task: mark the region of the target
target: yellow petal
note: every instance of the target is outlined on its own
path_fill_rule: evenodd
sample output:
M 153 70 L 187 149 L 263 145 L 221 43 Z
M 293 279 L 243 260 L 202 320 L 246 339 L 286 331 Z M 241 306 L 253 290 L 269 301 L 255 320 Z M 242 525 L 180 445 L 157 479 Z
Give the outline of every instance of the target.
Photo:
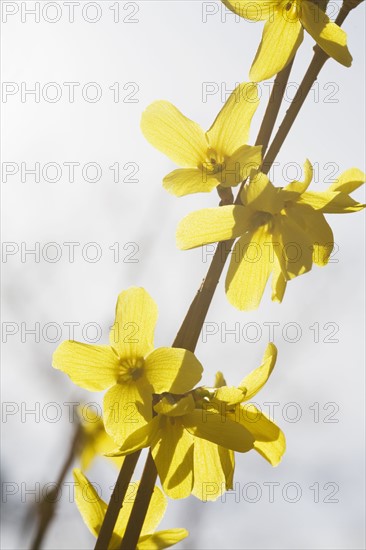
M 273 239 L 274 242 L 279 243 L 279 253 L 277 257 L 281 256 L 282 266 L 282 271 L 287 280 L 292 279 L 309 271 L 312 267 L 312 259 L 313 243 L 310 235 L 306 227 L 302 227 L 302 221 L 297 214 L 297 207 L 286 209 L 286 215 L 277 216 Z
M 262 160 L 261 151 L 263 146 L 252 146 L 244 145 L 238 149 L 229 157 L 224 161 L 220 182 L 223 187 L 237 186 L 239 184 L 249 176 L 252 170 L 257 170 L 261 164 Z
M 230 490 L 233 488 L 233 484 L 235 465 L 235 455 L 234 451 L 225 448 L 218 445 L 218 449 L 222 467 L 225 475 L 226 490 Z
M 281 190 L 273 186 L 267 175 L 263 173 L 256 173 L 244 187 L 241 192 L 240 198 L 243 204 L 252 208 L 253 210 L 262 211 L 274 214 L 281 210 L 283 206 L 283 200 L 281 196 Z
M 152 395 L 147 389 L 144 391 L 143 386 L 139 385 L 132 381 L 131 383 L 117 384 L 108 390 L 104 397 L 103 406 L 103 412 L 105 428 L 108 434 L 115 440 L 117 444 L 122 445 L 126 438 L 133 432 L 147 423 L 152 417 Z
M 200 246 L 206 244 L 235 238 L 243 234 L 249 226 L 252 212 L 242 206 L 230 206 L 205 209 L 193 212 L 187 216 L 179 223 L 176 234 L 177 246 L 181 249 L 188 249 Z
M 220 157 L 228 157 L 234 153 L 237 149 L 246 144 L 249 138 L 250 123 L 259 103 L 259 98 L 256 85 L 252 83 L 242 83 L 232 92 L 207 133 L 207 137 L 210 145 Z
M 194 386 L 201 378 L 203 368 L 201 364 L 192 352 L 178 348 L 159 348 L 154 351 L 146 358 L 145 369 L 146 377 L 154 389 L 155 393 L 169 392 L 179 394 L 191 390 Z
M 257 21 L 267 19 L 272 15 L 274 10 L 280 2 L 280 0 L 256 0 L 255 2 L 252 0 L 222 0 L 223 4 L 229 9 L 240 16 L 246 19 Z
M 158 315 L 157 305 L 145 289 L 136 287 L 131 288 L 119 294 L 116 307 L 115 322 L 110 333 L 110 343 L 117 351 L 121 359 L 136 359 L 144 357 L 154 349 L 154 333 Z
M 215 388 L 219 388 L 223 386 L 227 386 L 226 381 L 222 372 L 218 371 L 215 376 L 215 380 L 214 385 Z
M 81 469 L 73 469 L 73 475 L 75 483 L 75 501 L 81 515 L 85 523 L 93 535 L 97 537 L 104 519 L 107 507 L 107 504 L 101 499 L 93 486 L 80 470 Z
M 224 386 L 217 389 L 215 393 L 215 400 L 217 400 L 226 403 L 228 406 L 240 403 L 244 400 L 244 395 L 243 391 L 238 388 L 228 386 Z
M 194 484 L 192 494 L 204 502 L 217 500 L 226 490 L 226 480 L 225 473 L 222 466 L 219 451 L 219 447 L 215 444 L 203 439 L 196 437 L 194 445 Z
M 286 441 L 283 433 L 265 414 L 260 411 L 252 404 L 237 406 L 235 413 L 235 418 L 254 436 L 254 448 L 269 462 L 274 466 L 278 465 L 286 449 Z M 239 415 L 240 420 L 237 419 Z
M 253 448 L 253 439 L 250 433 L 239 424 L 229 419 L 213 410 L 195 410 L 195 411 L 182 417 L 182 422 L 185 428 L 193 435 L 212 442 L 225 448 L 240 452 L 246 452 Z
M 285 192 L 291 192 L 300 193 L 300 194 L 304 193 L 310 184 L 312 180 L 313 176 L 313 168 L 309 160 L 307 158 L 304 164 L 304 181 L 294 181 L 287 185 L 284 189 Z
M 118 357 L 110 346 L 98 346 L 80 343 L 73 341 L 65 341 L 58 346 L 53 355 L 52 367 L 53 367 L 66 373 L 75 384 L 90 391 L 100 391 L 109 387 L 115 383 L 118 377 L 119 365 Z
M 324 215 L 320 211 L 316 211 L 310 206 L 303 204 L 298 204 L 294 209 L 297 217 L 302 219 L 304 225 L 313 245 L 313 262 L 320 266 L 324 266 L 328 264 L 329 258 L 334 246 L 334 240 L 333 233 L 331 228 L 325 219 Z
M 174 162 L 180 166 L 193 168 L 198 166 L 205 161 L 208 144 L 205 134 L 201 127 L 193 121 L 187 118 L 172 104 L 167 101 L 157 101 L 153 103 L 143 112 L 141 122 L 141 128 L 145 137 L 153 146 L 166 155 Z
M 188 413 L 193 411 L 195 407 L 195 402 L 193 398 L 192 394 L 188 394 L 187 396 L 183 397 L 176 402 L 172 403 L 170 401 L 167 397 L 163 397 L 154 407 L 154 409 L 158 414 L 162 414 L 168 416 L 181 416 Z
M 154 532 L 163 517 L 167 507 L 167 499 L 159 488 L 155 485 L 152 495 L 148 510 L 144 521 L 141 533 L 142 537 Z M 126 529 L 130 514 L 135 501 L 140 482 L 132 482 L 129 486 L 123 505 L 118 517 L 114 530 L 117 535 L 122 538 Z
M 258 228 L 254 231 L 248 233 L 239 239 L 233 250 L 229 268 L 226 279 L 226 292 L 229 302 L 237 308 L 241 310 L 253 310 L 258 308 L 263 294 L 273 265 L 270 260 L 270 255 L 272 243 L 272 238 L 267 226 L 263 225 Z
M 365 182 L 366 178 L 366 174 L 360 170 L 356 168 L 352 168 L 342 173 L 336 181 L 329 186 L 328 191 L 335 192 L 342 192 L 348 194 L 352 192 L 361 186 Z
M 117 449 L 112 453 L 108 453 L 107 457 L 108 456 L 118 456 L 130 454 L 140 449 L 152 446 L 154 440 L 158 437 L 158 433 L 160 428 L 160 422 L 161 418 L 159 416 L 155 416 L 149 423 L 144 425 L 129 435 L 120 448 L 121 449 Z
M 161 437 L 157 442 L 153 444 L 151 450 L 164 491 L 171 498 L 178 499 L 188 497 L 192 491 L 193 481 L 193 437 L 182 427 L 181 418 L 166 417 L 162 417 L 160 421 L 162 426 Z
M 281 303 L 283 299 L 287 284 L 286 279 L 282 271 L 280 263 L 278 259 L 277 254 L 274 254 L 273 262 L 272 287 L 272 294 L 271 298 L 273 302 Z
M 297 14 L 296 6 L 293 4 L 290 10 L 279 9 L 275 11 L 273 15 L 266 23 L 263 32 L 262 40 L 259 47 L 250 71 L 250 79 L 256 82 L 262 81 L 270 78 L 279 72 L 291 61 L 295 54 L 303 39 L 303 30 Z
M 200 168 L 184 168 L 175 170 L 163 178 L 163 185 L 166 190 L 172 194 L 178 197 L 194 193 L 209 192 L 216 187 L 220 182 L 216 175 L 212 176 L 208 172 L 204 167 Z
M 263 357 L 261 366 L 255 369 L 240 382 L 239 388 L 245 392 L 245 401 L 249 400 L 260 391 L 260 389 L 264 386 L 273 370 L 277 357 L 277 348 L 273 343 L 269 343 L 266 349 Z
M 140 537 L 137 546 L 137 550 L 161 550 L 167 548 L 176 544 L 186 538 L 189 534 L 187 530 L 182 528 L 176 528 L 167 530 L 159 531 L 151 535 Z
M 310 192 L 306 191 L 299 199 L 299 203 L 307 204 L 311 206 L 316 210 L 319 210 L 324 213 L 348 213 L 360 211 L 366 206 L 357 202 L 348 195 L 342 192 L 332 192 L 328 191 L 322 192 Z
M 307 31 L 327 54 L 343 65 L 349 67 L 352 63 L 352 57 L 347 46 L 347 35 L 344 30 L 330 20 L 322 9 L 312 2 L 306 0 L 301 2 L 301 21 L 304 27 Z

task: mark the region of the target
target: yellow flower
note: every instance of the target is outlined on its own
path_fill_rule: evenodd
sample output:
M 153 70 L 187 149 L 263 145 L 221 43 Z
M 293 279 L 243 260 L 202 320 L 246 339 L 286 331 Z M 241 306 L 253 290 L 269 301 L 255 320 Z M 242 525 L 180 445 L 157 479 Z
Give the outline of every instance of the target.
M 145 137 L 153 146 L 166 155 L 174 162 L 184 168 L 175 170 L 164 177 L 163 186 L 176 197 L 199 192 L 209 192 L 219 185 L 226 187 L 239 185 L 249 174 L 251 169 L 258 168 L 261 163 L 261 147 L 247 145 L 251 120 L 257 108 L 259 101 L 256 85 L 249 83 L 242 83 L 231 94 L 209 130 L 205 132 L 198 124 L 187 118 L 173 105 L 166 101 L 155 101 L 142 114 L 141 128 Z
M 221 0 L 230 10 L 246 19 L 255 21 L 262 20 L 266 21 L 263 32 L 262 39 L 250 71 L 250 79 L 257 82 L 271 78 L 285 67 L 293 58 L 303 39 L 305 29 L 323 50 L 327 54 L 343 65 L 349 67 L 352 63 L 352 57 L 347 46 L 347 35 L 341 28 L 330 20 L 318 2 L 306 0 Z
M 110 345 L 90 345 L 67 340 L 58 347 L 53 356 L 53 366 L 67 374 L 76 385 L 91 391 L 99 391 L 110 388 L 104 397 L 103 417 L 106 430 L 120 445 L 129 434 L 152 418 L 152 394 L 168 391 L 182 393 L 191 389 L 201 379 L 202 366 L 193 354 L 187 350 L 175 348 L 154 348 L 153 342 L 155 325 L 157 320 L 157 306 L 145 289 L 133 287 L 120 293 L 117 301 L 115 322 L 110 333 Z
M 321 267 L 327 264 L 334 245 L 332 231 L 324 217 L 323 213 L 341 213 L 356 212 L 365 206 L 353 200 L 348 194 L 359 187 L 365 180 L 365 174 L 356 169 L 348 170 L 324 192 L 312 192 L 306 190 L 312 179 L 313 170 L 310 161 L 305 162 L 305 182 L 294 181 L 284 188 L 275 188 L 266 175 L 261 173 L 254 176 L 241 192 L 241 205 L 205 209 L 191 213 L 180 222 L 177 231 L 177 245 L 182 249 L 189 249 L 209 243 L 239 238 L 234 247 L 226 280 L 226 291 L 229 302 L 241 310 L 252 310 L 258 307 L 270 275 L 272 272 L 272 300 L 282 302 L 287 281 L 310 270 L 313 262 Z
M 254 448 L 274 465 L 278 463 L 285 449 L 283 433 L 263 413 L 240 404 L 249 399 L 264 385 L 275 364 L 277 349 L 270 343 L 263 360 L 263 364 L 246 378 L 238 388 L 198 388 L 183 396 L 165 395 L 154 407 L 157 414 L 150 423 L 133 433 L 125 442 L 120 449 L 111 454 L 115 456 L 128 454 L 144 447 L 150 447 L 164 491 L 172 498 L 186 498 L 192 493 L 202 500 L 215 500 L 226 490 L 232 488 L 234 465 L 234 456 L 232 451 L 246 452 Z
M 158 550 L 170 547 L 176 544 L 187 537 L 189 533 L 184 529 L 180 528 L 154 532 L 161 520 L 165 512 L 167 505 L 166 498 L 159 488 L 155 487 L 137 546 L 137 550 Z M 93 535 L 97 537 L 101 528 L 107 508 L 107 504 L 102 500 L 93 486 L 80 470 L 74 469 L 73 473 L 75 482 L 75 500 L 80 513 L 85 523 Z M 120 546 L 134 502 L 138 486 L 138 482 L 130 484 L 132 495 L 128 491 L 122 508 L 119 514 L 108 550 L 118 550 Z

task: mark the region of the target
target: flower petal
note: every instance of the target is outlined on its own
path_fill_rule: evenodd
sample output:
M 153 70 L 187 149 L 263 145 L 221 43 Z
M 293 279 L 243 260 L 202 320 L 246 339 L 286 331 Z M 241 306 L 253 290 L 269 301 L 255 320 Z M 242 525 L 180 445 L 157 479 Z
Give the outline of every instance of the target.
M 201 379 L 203 368 L 201 364 L 192 352 L 178 348 L 159 348 L 154 351 L 146 358 L 145 370 L 146 377 L 154 389 L 155 393 L 171 392 L 179 394 L 191 390 L 196 383 Z
M 225 403 L 229 406 L 239 403 L 245 400 L 244 399 L 245 394 L 239 388 L 228 386 L 222 386 L 217 389 L 214 396 L 215 400 L 217 400 Z
M 145 289 L 136 287 L 132 287 L 127 290 L 120 293 L 118 297 L 116 308 L 115 321 L 110 334 L 110 343 L 117 351 L 120 358 L 127 359 L 136 359 L 144 357 L 154 349 L 154 333 L 158 315 L 157 305 Z
M 245 392 L 245 400 L 247 401 L 257 394 L 267 381 L 275 365 L 277 357 L 277 348 L 273 343 L 269 343 L 266 349 L 263 357 L 261 366 L 255 369 L 241 381 L 238 387 Z
M 229 157 L 238 149 L 247 143 L 249 136 L 250 124 L 253 116 L 259 104 L 259 99 L 257 87 L 254 83 L 242 83 L 237 86 L 233 92 L 232 92 L 207 133 L 209 144 L 216 152 L 221 157 Z
M 365 205 L 357 202 L 348 195 L 342 192 L 334 192 L 327 191 L 323 192 L 306 192 L 302 194 L 298 202 L 312 206 L 315 210 L 319 210 L 324 213 L 348 213 L 360 211 L 365 207 Z
M 273 16 L 266 22 L 263 32 L 262 39 L 250 71 L 250 79 L 256 82 L 269 79 L 283 69 L 293 58 L 303 39 L 303 30 L 297 14 L 296 6 L 293 3 L 293 7 L 288 11 L 281 9 L 276 10 Z
M 250 210 L 242 206 L 233 206 L 231 205 L 214 208 L 208 208 L 193 212 L 187 216 L 179 223 L 176 234 L 177 246 L 181 249 L 189 249 L 209 243 L 233 239 L 241 235 L 248 229 L 252 213 Z
M 150 422 L 137 429 L 129 435 L 120 448 L 111 453 L 106 456 L 119 456 L 126 455 L 141 449 L 152 446 L 155 439 L 158 435 L 158 433 L 160 426 L 160 416 L 155 416 Z
M 110 346 L 100 346 L 85 344 L 74 341 L 63 341 L 57 348 L 53 355 L 52 367 L 62 371 L 68 375 L 75 384 L 90 391 L 100 391 L 106 389 L 115 383 L 118 377 L 119 361 L 117 356 Z
M 304 164 L 304 181 L 293 181 L 285 187 L 283 191 L 287 192 L 304 193 L 310 184 L 312 180 L 313 176 L 313 168 L 309 160 L 307 158 Z
M 305 0 L 301 4 L 301 21 L 304 27 L 307 31 L 327 54 L 343 65 L 350 67 L 352 63 L 352 57 L 347 46 L 347 36 L 346 32 L 330 20 L 323 10 L 313 2 Z
M 240 419 L 239 422 L 254 436 L 254 448 L 269 462 L 274 466 L 278 465 L 286 449 L 286 442 L 284 434 L 265 414 L 260 411 L 252 404 L 238 406 L 235 412 L 235 417 L 238 422 L 238 415 Z
M 272 294 L 271 298 L 273 302 L 281 303 L 283 299 L 287 284 L 287 282 L 282 270 L 280 262 L 278 259 L 277 254 L 274 254 L 274 258 L 272 280 L 271 284 L 272 288 Z
M 287 281 L 292 279 L 309 271 L 312 267 L 313 243 L 307 228 L 302 226 L 302 220 L 297 214 L 297 206 L 286 209 L 286 215 L 281 215 L 277 216 L 273 239 L 275 243 L 279 242 L 280 246 L 280 251 L 276 250 L 277 256 L 280 260 L 283 273 Z
M 217 500 L 226 490 L 226 477 L 221 462 L 218 445 L 197 437 L 194 444 L 194 484 L 192 494 L 204 502 Z
M 261 164 L 262 160 L 261 151 L 263 146 L 254 146 L 244 145 L 238 149 L 229 157 L 224 162 L 220 182 L 223 187 L 237 186 L 239 184 L 248 177 L 253 169 L 257 170 Z
M 209 192 L 220 184 L 219 179 L 215 176 L 210 175 L 204 167 L 200 168 L 188 168 L 178 169 L 173 171 L 163 178 L 163 185 L 166 190 L 172 194 L 178 197 L 194 193 Z
M 251 232 L 249 232 L 238 240 L 234 247 L 226 279 L 226 292 L 229 302 L 237 308 L 241 310 L 253 310 L 258 308 L 266 286 L 272 267 L 269 256 L 272 243 L 272 237 L 266 224 Z
M 182 416 L 187 413 L 193 411 L 195 407 L 195 402 L 193 397 L 190 392 L 189 394 L 181 398 L 176 402 L 172 404 L 167 397 L 163 397 L 154 407 L 154 409 L 158 414 L 162 414 L 168 416 Z
M 301 219 L 304 225 L 313 245 L 313 262 L 320 266 L 324 266 L 328 264 L 329 258 L 334 247 L 334 240 L 333 233 L 322 212 L 316 211 L 310 206 L 303 204 L 295 205 L 294 211 L 296 214 L 297 218 Z
M 212 442 L 225 448 L 240 452 L 247 452 L 253 448 L 253 438 L 250 433 L 239 424 L 229 419 L 225 416 L 220 414 L 213 410 L 205 410 L 201 409 L 193 412 L 182 417 L 182 422 L 185 428 L 193 435 Z
M 131 383 L 117 384 L 108 390 L 104 397 L 103 406 L 103 415 L 105 427 L 108 434 L 115 440 L 117 444 L 122 445 L 128 436 L 151 420 L 152 416 L 152 393 L 146 389 L 132 381 Z
M 348 194 L 352 192 L 358 188 L 365 183 L 366 179 L 366 174 L 360 170 L 356 168 L 352 168 L 342 173 L 336 181 L 329 186 L 328 191 L 335 192 L 340 192 Z
M 101 499 L 93 486 L 80 469 L 73 469 L 73 475 L 75 483 L 75 502 L 84 521 L 92 534 L 97 537 L 101 528 L 107 508 L 107 504 Z
M 188 530 L 181 528 L 176 528 L 167 530 L 159 531 L 150 535 L 147 535 L 139 538 L 139 541 L 137 545 L 137 550 L 161 550 L 167 548 L 176 544 L 186 538 L 189 534 Z
M 198 166 L 205 161 L 208 145 L 205 133 L 197 123 L 184 116 L 174 105 L 167 101 L 157 101 L 153 103 L 143 112 L 141 122 L 141 129 L 145 137 L 153 146 L 166 155 L 174 162 L 180 166 L 193 168 Z
M 281 190 L 273 185 L 269 179 L 268 176 L 260 172 L 251 177 L 250 182 L 243 187 L 240 197 L 243 204 L 250 207 L 255 210 L 262 211 L 274 214 L 281 210 L 283 206 L 283 200 L 281 196 Z
M 186 498 L 191 494 L 193 483 L 193 437 L 182 427 L 181 418 L 166 417 L 162 417 L 160 421 L 162 427 L 161 432 L 161 438 L 152 446 L 151 450 L 158 472 L 164 491 L 168 496 L 175 499 Z

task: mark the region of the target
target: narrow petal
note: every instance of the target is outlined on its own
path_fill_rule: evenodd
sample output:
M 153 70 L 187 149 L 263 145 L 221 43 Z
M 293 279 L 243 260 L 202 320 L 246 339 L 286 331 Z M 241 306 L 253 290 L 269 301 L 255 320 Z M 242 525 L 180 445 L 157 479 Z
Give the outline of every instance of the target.
M 276 220 L 276 226 L 273 238 L 275 242 L 279 241 L 280 245 L 280 251 L 282 258 L 282 262 L 281 267 L 287 281 L 292 279 L 309 271 L 312 267 L 312 261 L 313 243 L 307 228 L 302 226 L 302 221 L 297 215 L 297 207 L 291 207 L 286 210 L 286 215 L 278 216 Z
M 176 236 L 177 244 L 178 248 L 185 250 L 200 246 L 205 244 L 237 238 L 247 230 L 250 224 L 252 213 L 250 210 L 242 206 L 229 206 L 205 209 L 193 212 L 184 218 L 178 225 Z
M 119 294 L 116 307 L 115 321 L 110 334 L 110 343 L 117 351 L 120 358 L 125 359 L 135 359 L 144 357 L 154 349 L 154 333 L 158 315 L 157 305 L 145 289 L 136 287 L 131 288 Z
M 268 230 L 267 224 L 258 228 L 254 231 L 248 233 L 239 239 L 233 250 L 229 268 L 226 279 L 226 292 L 229 302 L 237 308 L 241 310 L 253 310 L 258 308 L 262 297 L 273 265 L 270 260 L 270 249 L 272 245 L 272 237 Z
M 293 192 L 301 194 L 305 192 L 310 184 L 313 178 L 313 168 L 309 160 L 307 158 L 304 164 L 304 181 L 294 181 L 287 185 L 284 189 L 285 192 Z
M 352 57 L 347 46 L 347 36 L 346 32 L 330 20 L 323 10 L 313 2 L 305 0 L 301 4 L 301 21 L 304 27 L 307 31 L 327 54 L 343 65 L 350 67 L 352 63 Z
M 230 406 L 244 401 L 244 395 L 243 391 L 238 388 L 229 386 L 224 386 L 217 389 L 215 393 L 215 400 L 217 400 L 226 403 L 230 408 Z
M 272 294 L 271 298 L 273 302 L 281 303 L 283 299 L 286 290 L 287 282 L 285 277 L 282 271 L 281 265 L 278 259 L 277 254 L 275 254 L 274 257 L 273 269 L 272 280 Z
M 209 174 L 204 168 L 184 168 L 175 170 L 163 178 L 163 185 L 166 190 L 172 194 L 179 197 L 190 194 L 204 192 L 211 192 L 220 182 L 218 178 Z
M 153 442 L 158 436 L 160 425 L 160 416 L 155 416 L 150 422 L 146 424 L 139 428 L 129 435 L 120 448 L 112 453 L 108 453 L 107 457 L 108 456 L 117 456 L 126 455 L 141 449 L 152 446 Z
M 119 359 L 110 346 L 98 346 L 80 343 L 73 341 L 64 341 L 58 347 L 53 355 L 52 367 L 53 367 L 66 373 L 75 384 L 90 391 L 100 391 L 106 389 L 115 383 L 118 377 L 119 365 Z
M 281 196 L 281 190 L 273 185 L 269 179 L 268 176 L 260 172 L 251 177 L 250 182 L 242 189 L 240 197 L 243 204 L 250 207 L 255 210 L 267 212 L 273 214 L 281 210 L 283 204 L 283 200 Z
M 236 186 L 239 184 L 249 176 L 252 170 L 257 170 L 261 164 L 262 160 L 261 149 L 262 151 L 262 146 L 252 146 L 244 145 L 236 150 L 230 157 L 226 159 L 223 167 L 220 184 L 224 187 Z
M 303 39 L 303 30 L 297 14 L 296 6 L 293 3 L 291 9 L 288 11 L 281 9 L 276 10 L 273 16 L 266 23 L 263 32 L 262 40 L 259 47 L 250 71 L 250 79 L 256 82 L 269 79 L 283 69 L 293 58 Z
M 203 439 L 196 437 L 194 447 L 194 484 L 192 494 L 204 502 L 217 500 L 226 490 L 226 478 L 223 469 L 219 452 L 219 447 L 215 444 Z
M 337 180 L 328 188 L 328 191 L 335 192 L 342 192 L 348 194 L 352 192 L 358 188 L 365 183 L 366 179 L 366 174 L 360 170 L 356 168 L 351 168 L 341 174 Z
M 142 393 L 140 386 L 133 382 L 128 383 L 117 384 L 108 390 L 104 397 L 103 406 L 104 423 L 107 433 L 115 440 L 117 444 L 122 445 L 131 433 L 143 426 L 152 418 L 152 394 L 147 391 Z
M 141 122 L 141 129 L 146 139 L 157 149 L 166 155 L 179 166 L 192 168 L 198 166 L 205 161 L 208 144 L 205 133 L 198 124 L 184 116 L 174 105 L 167 101 L 157 101 L 153 103 L 143 112 Z
M 256 85 L 252 83 L 242 83 L 232 92 L 207 133 L 207 137 L 210 145 L 220 157 L 230 157 L 235 151 L 248 142 L 249 137 L 250 123 L 259 103 L 258 91 Z
M 218 449 L 222 467 L 225 475 L 226 490 L 230 490 L 233 489 L 233 485 L 235 465 L 235 452 L 229 449 L 225 449 L 224 447 L 218 446 Z
M 97 537 L 101 528 L 107 508 L 107 504 L 101 499 L 93 486 L 90 482 L 79 469 L 73 469 L 73 475 L 75 483 L 75 498 L 76 504 L 83 519 L 92 534 Z
M 348 213 L 360 211 L 365 207 L 365 205 L 357 202 L 348 195 L 342 192 L 334 192 L 327 191 L 323 192 L 305 192 L 300 198 L 298 202 L 312 206 L 315 210 L 319 210 L 324 213 Z
M 167 397 L 163 397 L 154 407 L 154 410 L 159 414 L 170 416 L 183 416 L 183 415 L 193 411 L 195 408 L 195 402 L 193 397 L 191 393 L 181 398 L 177 402 L 171 403 Z
M 170 498 L 179 499 L 188 497 L 191 493 L 193 485 L 193 438 L 187 431 L 183 429 L 180 418 L 165 417 L 160 420 L 164 423 L 161 437 L 153 446 L 151 450 L 159 475 L 164 491 Z
M 182 422 L 187 431 L 193 435 L 212 442 L 225 448 L 240 452 L 247 452 L 253 448 L 253 437 L 243 426 L 212 410 L 195 410 L 195 411 L 182 417 Z
M 257 394 L 267 381 L 273 370 L 277 359 L 277 348 L 273 343 L 269 343 L 266 349 L 263 357 L 261 366 L 255 369 L 241 381 L 238 387 L 244 391 L 246 401 L 250 400 L 253 396 Z
M 154 389 L 155 393 L 171 392 L 179 394 L 191 390 L 200 379 L 203 371 L 203 367 L 193 353 L 187 350 L 176 348 L 158 348 L 149 355 L 146 360 L 145 369 L 146 377 Z
M 254 447 L 270 464 L 274 466 L 278 465 L 286 449 L 286 441 L 283 433 L 278 426 L 271 421 L 265 414 L 260 411 L 252 404 L 238 406 L 235 412 L 235 418 L 254 436 Z
M 159 531 L 150 535 L 146 535 L 142 537 L 140 537 L 137 546 L 137 550 L 161 550 L 172 546 L 176 544 L 186 538 L 189 534 L 188 530 L 181 528 L 176 528 L 167 530 Z
M 334 247 L 334 240 L 333 233 L 322 212 L 316 211 L 310 206 L 303 204 L 295 206 L 296 217 L 301 218 L 306 226 L 306 230 L 310 238 L 313 245 L 313 262 L 320 266 L 324 266 L 328 264 L 329 258 Z

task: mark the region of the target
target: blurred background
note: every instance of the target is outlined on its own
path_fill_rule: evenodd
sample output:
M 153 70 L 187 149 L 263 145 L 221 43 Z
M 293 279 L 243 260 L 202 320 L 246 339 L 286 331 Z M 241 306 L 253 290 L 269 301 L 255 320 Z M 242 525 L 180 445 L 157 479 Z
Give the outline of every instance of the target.
M 77 403 L 86 402 L 97 410 L 103 395 L 84 392 L 51 367 L 51 356 L 58 343 L 69 338 L 91 343 L 107 343 L 118 293 L 131 285 L 144 286 L 160 306 L 155 345 L 170 345 L 206 271 L 212 249 L 181 252 L 175 248 L 175 226 L 191 210 L 218 204 L 216 193 L 177 198 L 165 193 L 160 181 L 175 166 L 145 141 L 138 127 L 142 111 L 152 100 L 167 99 L 207 130 L 234 85 L 246 79 L 262 33 L 262 23 L 245 22 L 226 11 L 220 2 L 180 1 L 80 2 L 2 2 L 3 145 L 2 228 L 2 436 L 4 442 L 1 467 L 3 512 L 2 549 L 27 549 L 35 530 L 34 511 L 45 484 L 53 484 L 66 457 L 73 431 L 68 412 Z M 318 268 L 290 283 L 282 306 L 272 303 L 268 287 L 258 312 L 238 312 L 226 301 L 223 278 L 213 301 L 196 354 L 205 366 L 204 383 L 211 384 L 217 370 L 223 370 L 229 383 L 236 384 L 259 363 L 270 338 L 279 348 L 277 365 L 269 382 L 256 398 L 257 405 L 272 416 L 286 433 L 288 449 L 282 462 L 275 470 L 254 452 L 237 457 L 235 490 L 213 503 L 203 503 L 192 497 L 182 501 L 170 501 L 161 528 L 186 527 L 192 534 L 178 546 L 183 549 L 362 549 L 364 544 L 364 218 L 362 213 L 345 216 L 328 216 L 337 244 L 329 266 Z M 328 60 L 272 170 L 274 184 L 281 186 L 298 177 L 306 157 L 316 166 L 313 189 L 324 190 L 345 168 L 364 166 L 364 5 L 353 12 L 344 24 L 354 61 L 350 70 Z M 55 518 L 44 542 L 44 549 L 88 549 L 95 542 L 83 523 L 72 497 L 70 472 L 63 484 Z M 294 94 L 312 55 L 313 42 L 307 36 L 297 55 L 282 115 Z M 118 474 L 114 465 L 98 457 L 87 476 L 99 485 L 105 501 Z M 252 125 L 251 144 L 254 140 L 269 96 L 270 83 L 260 85 L 262 100 Z M 337 13 L 339 2 L 329 4 L 330 13 Z M 353 195 L 363 201 L 363 189 Z

